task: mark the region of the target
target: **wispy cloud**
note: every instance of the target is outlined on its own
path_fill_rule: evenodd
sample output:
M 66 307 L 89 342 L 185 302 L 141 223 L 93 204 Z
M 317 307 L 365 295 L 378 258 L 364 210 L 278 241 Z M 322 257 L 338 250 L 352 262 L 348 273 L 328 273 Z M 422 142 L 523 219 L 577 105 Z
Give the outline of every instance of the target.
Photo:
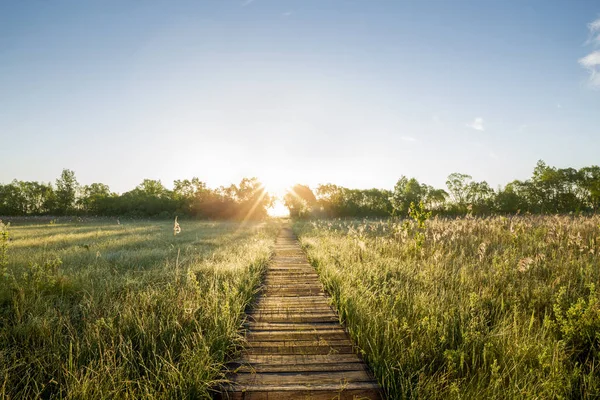
M 589 82 L 593 87 L 600 88 L 600 51 L 595 51 L 578 60 L 580 64 L 589 71 L 590 75 Z
M 403 136 L 400 138 L 404 141 L 409 142 L 416 142 L 417 140 L 416 138 L 409 136 Z
M 292 15 L 292 11 L 288 11 L 281 14 L 283 15 L 281 16 L 288 17 Z
M 499 159 L 498 155 L 496 153 L 492 152 L 490 152 L 489 155 L 490 158 L 495 159 Z
M 482 117 L 476 117 L 473 122 L 472 122 L 468 124 L 466 126 L 479 131 L 483 131 L 485 130 L 484 125 L 484 121 Z
M 249 5 L 255 1 L 253 0 L 244 0 L 241 5 L 243 6 L 241 7 L 244 7 Z
M 588 24 L 589 34 L 588 44 L 591 43 L 596 42 L 594 43 L 600 44 L 600 18 L 599 18 L 594 21 Z
M 584 68 L 587 69 L 590 75 L 589 80 L 591 86 L 600 89 L 600 50 L 596 50 L 578 60 L 579 64 Z M 592 44 L 596 46 L 600 46 L 600 17 L 598 19 L 588 24 L 589 33 L 589 37 L 587 44 Z

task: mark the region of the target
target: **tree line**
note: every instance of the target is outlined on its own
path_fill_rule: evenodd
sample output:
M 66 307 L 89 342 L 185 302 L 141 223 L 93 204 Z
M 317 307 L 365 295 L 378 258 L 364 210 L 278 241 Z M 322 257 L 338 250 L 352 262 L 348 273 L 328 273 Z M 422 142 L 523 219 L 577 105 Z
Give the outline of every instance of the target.
M 284 202 L 293 217 L 369 217 L 406 216 L 412 204 L 422 203 L 425 208 L 439 215 L 464 215 L 469 213 L 475 215 L 531 213 L 539 214 L 581 212 L 597 212 L 600 207 L 600 167 L 595 165 L 579 169 L 550 167 L 544 161 L 538 161 L 531 178 L 525 181 L 515 180 L 502 187 L 495 190 L 485 181 L 474 181 L 470 175 L 459 173 L 453 173 L 448 176 L 445 189 L 440 189 L 421 183 L 415 178 L 401 177 L 392 190 L 372 189 L 364 190 L 347 188 L 331 184 L 319 185 L 314 193 L 307 185 L 296 185 L 284 196 Z
M 113 193 L 107 184 L 93 183 L 89 185 L 80 185 L 73 171 L 65 168 L 54 184 L 14 180 L 10 184 L 0 185 L 0 215 L 9 216 L 64 215 L 119 216 L 136 218 L 143 217 L 172 217 L 176 215 L 186 215 L 197 218 L 216 219 L 261 219 L 267 215 L 267 209 L 272 206 L 274 199 L 256 178 L 243 178 L 239 184 L 212 189 L 197 178 L 174 181 L 173 190 L 169 190 L 158 180 L 146 179 L 132 190 L 121 194 Z
M 305 185 L 296 185 L 282 198 L 292 217 L 369 217 L 406 216 L 411 205 L 422 203 L 425 208 L 439 215 L 543 213 L 596 212 L 600 209 L 600 167 L 595 165 L 579 169 L 569 168 L 554 168 L 539 160 L 530 179 L 524 181 L 516 180 L 495 190 L 486 181 L 476 182 L 468 174 L 454 173 L 449 175 L 444 189 L 433 187 L 403 175 L 392 189 L 353 189 L 331 184 L 320 184 L 315 191 Z M 174 181 L 172 190 L 167 189 L 159 180 L 146 179 L 132 190 L 121 194 L 115 193 L 104 183 L 79 184 L 72 170 L 64 169 L 54 184 L 16 180 L 0 186 L 0 215 L 9 216 L 52 215 L 77 215 L 143 217 L 171 217 L 176 215 L 210 219 L 223 219 L 264 218 L 275 199 L 256 178 L 243 178 L 240 183 L 213 189 L 197 178 Z

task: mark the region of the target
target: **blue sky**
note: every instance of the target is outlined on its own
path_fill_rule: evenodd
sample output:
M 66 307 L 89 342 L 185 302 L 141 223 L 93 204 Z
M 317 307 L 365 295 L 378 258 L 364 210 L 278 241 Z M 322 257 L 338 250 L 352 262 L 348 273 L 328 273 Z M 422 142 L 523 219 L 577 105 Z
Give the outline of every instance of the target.
M 441 188 L 450 172 L 465 172 L 494 186 L 529 177 L 538 158 L 552 165 L 580 167 L 600 163 L 600 79 L 594 72 L 600 64 L 600 21 L 600 4 L 597 0 L 539 1 L 375 1 L 293 0 L 187 1 L 103 1 L 0 1 L 0 183 L 14 179 L 53 181 L 64 167 L 75 170 L 80 183 L 105 182 L 118 193 L 131 189 L 145 178 L 160 179 L 169 187 L 173 180 L 197 176 L 212 186 L 233 183 L 245 176 L 257 176 L 275 189 L 298 182 L 313 185 L 330 182 L 352 187 L 392 187 L 401 174 L 414 177 Z

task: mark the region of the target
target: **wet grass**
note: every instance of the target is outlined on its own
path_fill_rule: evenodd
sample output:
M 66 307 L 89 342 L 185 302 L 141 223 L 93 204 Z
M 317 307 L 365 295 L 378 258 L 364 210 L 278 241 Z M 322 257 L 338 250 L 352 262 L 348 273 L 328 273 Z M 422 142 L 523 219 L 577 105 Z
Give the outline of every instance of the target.
M 417 223 L 401 221 L 324 221 L 295 223 L 295 229 L 327 289 L 331 294 L 342 318 L 390 398 L 499 399 L 600 398 L 600 293 L 597 285 L 600 280 L 600 217 L 531 217 L 441 220 L 428 220 L 422 228 Z
M 220 379 L 223 364 L 241 342 L 239 331 L 245 306 L 252 300 L 272 251 L 275 236 L 278 230 L 277 223 L 181 222 L 183 233 L 173 237 L 172 222 L 93 221 L 89 222 L 47 223 L 19 221 L 8 228 L 9 240 L 3 242 L 7 249 L 5 256 L 0 257 L 0 398 L 208 398 L 211 389 Z

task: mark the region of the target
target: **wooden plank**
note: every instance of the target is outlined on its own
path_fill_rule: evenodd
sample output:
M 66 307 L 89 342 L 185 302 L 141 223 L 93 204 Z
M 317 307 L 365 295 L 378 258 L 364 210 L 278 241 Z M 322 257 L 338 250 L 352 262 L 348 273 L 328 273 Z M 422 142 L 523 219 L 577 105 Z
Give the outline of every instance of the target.
M 253 309 L 252 315 L 259 314 L 283 314 L 287 315 L 302 314 L 320 314 L 329 313 L 332 311 L 330 306 L 326 305 L 318 305 L 312 306 L 310 305 L 294 307 L 289 307 L 272 305 L 272 306 L 267 305 L 263 305 Z
M 314 340 L 304 340 L 298 339 L 274 341 L 275 340 L 270 341 L 254 340 L 248 342 L 247 348 L 251 349 L 255 347 L 305 347 L 309 346 L 316 347 L 320 346 L 325 347 L 348 346 L 352 346 L 352 342 L 346 338 L 342 339 L 334 339 L 326 340 L 328 339 Z
M 283 364 L 290 365 L 318 363 L 322 364 L 327 363 L 335 364 L 344 363 L 350 363 L 359 362 L 359 357 L 355 354 L 338 354 L 316 355 L 267 355 L 247 354 L 243 354 L 239 361 L 241 363 L 257 365 L 264 364 Z
M 228 386 L 229 395 L 223 395 L 222 399 L 241 400 L 281 400 L 285 399 L 294 400 L 330 400 L 334 399 L 339 400 L 349 400 L 368 399 L 373 400 L 380 399 L 379 388 L 377 384 L 373 382 L 352 382 L 346 384 L 342 387 L 339 385 L 326 384 L 314 385 L 274 385 L 266 387 L 261 385 L 245 385 L 244 389 L 240 391 L 239 386 L 235 385 Z
M 250 400 L 261 399 L 375 399 L 380 399 L 379 387 L 365 365 L 355 352 L 355 347 L 339 323 L 339 318 L 331 305 L 331 301 L 324 291 L 318 275 L 307 259 L 290 229 L 283 229 L 276 243 L 274 256 L 265 276 L 258 300 L 253 304 L 245 323 L 247 344 L 239 360 L 228 364 L 230 382 L 225 384 L 221 398 L 229 398 Z
M 371 378 L 362 371 L 344 371 L 316 372 L 295 372 L 283 373 L 279 372 L 267 373 L 236 373 L 233 377 L 233 382 L 245 385 L 284 385 L 293 384 L 297 385 L 306 384 L 339 384 L 340 387 L 347 383 L 354 382 L 372 382 Z
M 247 333 L 246 338 L 249 341 L 270 341 L 293 340 L 336 340 L 346 339 L 347 335 L 345 331 L 341 329 L 336 330 L 329 330 L 313 331 L 309 330 L 305 331 L 267 331 L 251 332 Z
M 338 322 L 338 317 L 334 315 L 330 314 L 302 315 L 286 315 L 282 314 L 278 315 L 266 315 L 259 314 L 248 316 L 248 319 L 255 322 L 268 322 L 275 323 L 279 322 L 306 323 L 333 322 Z
M 336 345 L 334 346 L 304 346 L 282 347 L 264 346 L 266 347 L 250 347 L 245 351 L 249 354 L 270 354 L 293 355 L 297 354 L 302 355 L 315 355 L 338 354 L 351 354 L 355 351 L 353 345 Z
M 316 322 L 308 323 L 293 323 L 281 322 L 277 323 L 271 322 L 257 322 L 247 321 L 245 325 L 251 331 L 279 330 L 277 331 L 286 330 L 294 331 L 303 330 L 327 330 L 341 326 L 338 321 L 334 322 L 314 323 Z
M 259 364 L 255 365 L 249 364 L 244 364 L 236 366 L 232 365 L 227 366 L 235 373 L 272 373 L 295 372 L 301 372 L 305 373 L 314 372 L 351 371 L 367 371 L 364 363 L 360 362 L 348 363 L 324 363 L 288 364 Z

